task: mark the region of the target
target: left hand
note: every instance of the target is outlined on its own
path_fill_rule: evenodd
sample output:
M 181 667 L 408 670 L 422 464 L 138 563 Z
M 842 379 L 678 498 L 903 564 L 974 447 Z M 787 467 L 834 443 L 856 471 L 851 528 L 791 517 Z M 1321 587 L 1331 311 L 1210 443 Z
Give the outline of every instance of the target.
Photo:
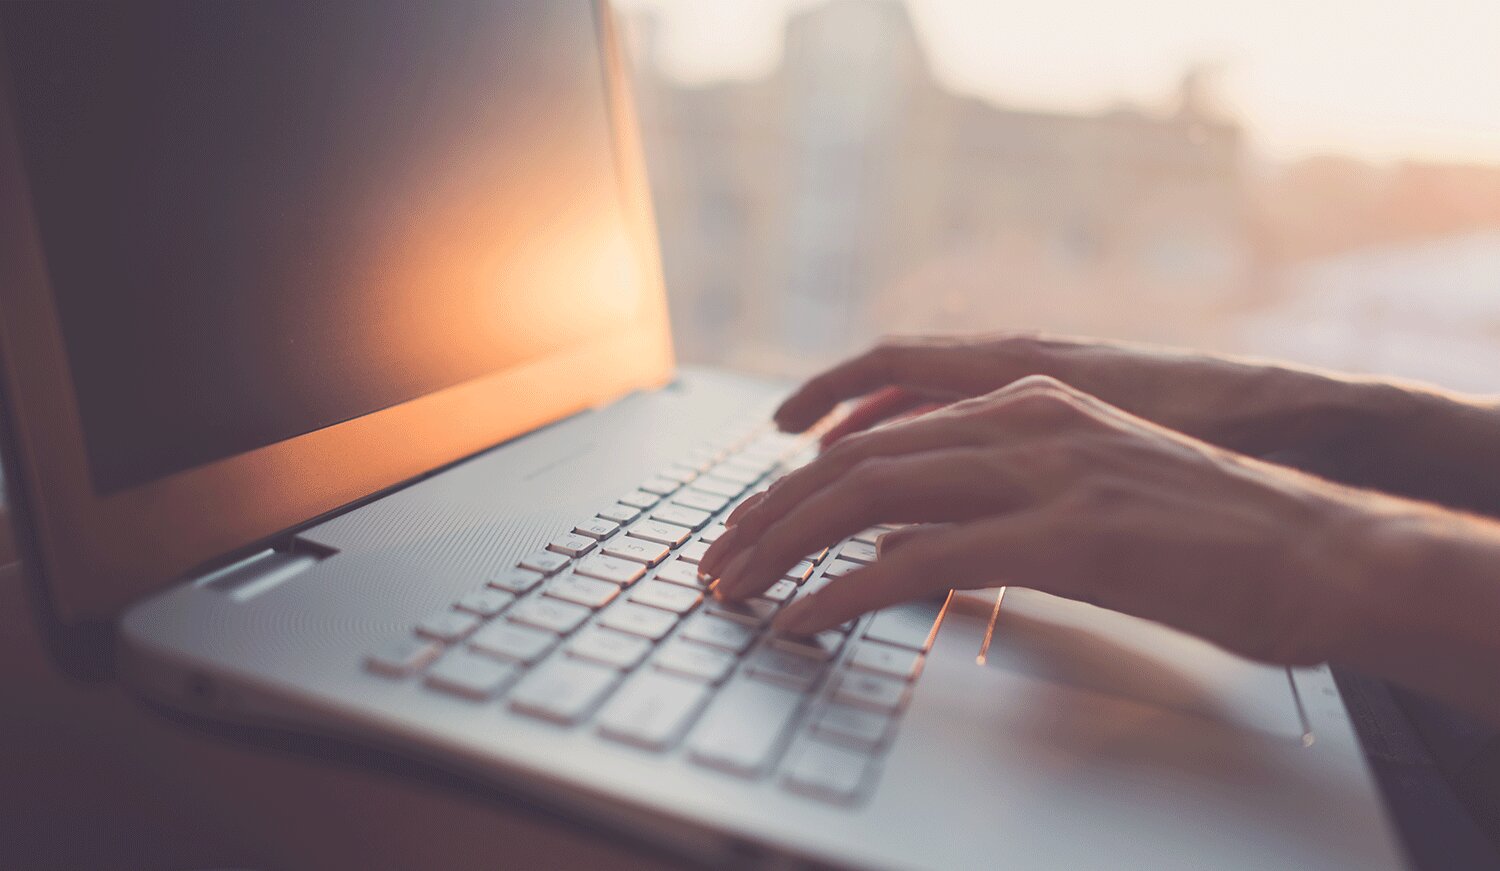
M 739 507 L 728 520 L 729 529 L 707 553 L 700 568 L 717 579 L 716 594 L 733 600 L 760 594 L 806 554 L 881 522 L 924 523 L 882 543 L 880 559 L 789 605 L 775 622 L 780 631 L 809 634 L 890 604 L 948 590 L 1008 584 L 1026 586 L 1165 623 L 1259 660 L 1290 664 L 1327 660 L 1360 618 L 1364 576 L 1348 554 L 1360 552 L 1349 539 L 1382 499 L 1228 451 L 1147 422 L 1047 377 L 1033 377 L 913 419 L 850 436 Z

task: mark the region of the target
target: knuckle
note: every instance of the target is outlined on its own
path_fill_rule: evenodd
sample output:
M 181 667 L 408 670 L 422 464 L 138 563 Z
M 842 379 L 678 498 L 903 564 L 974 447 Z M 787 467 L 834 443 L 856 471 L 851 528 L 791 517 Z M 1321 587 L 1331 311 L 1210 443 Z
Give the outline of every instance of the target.
M 1068 388 L 1064 383 L 1052 375 L 1044 374 L 1030 374 L 1015 380 L 1009 387 L 1013 392 L 1020 393 L 1038 392 L 1052 394 L 1065 395 Z
M 1006 389 L 1008 393 L 993 404 L 992 413 L 998 416 L 1042 427 L 1056 427 L 1065 425 L 1077 419 L 1082 413 L 1074 399 L 1047 376 L 1029 376 Z
M 1038 330 L 1017 330 L 1005 332 L 996 337 L 994 345 L 999 354 L 1013 365 L 1024 367 L 1041 365 L 1054 357 L 1056 352 L 1066 349 L 1072 344 L 1058 339 Z

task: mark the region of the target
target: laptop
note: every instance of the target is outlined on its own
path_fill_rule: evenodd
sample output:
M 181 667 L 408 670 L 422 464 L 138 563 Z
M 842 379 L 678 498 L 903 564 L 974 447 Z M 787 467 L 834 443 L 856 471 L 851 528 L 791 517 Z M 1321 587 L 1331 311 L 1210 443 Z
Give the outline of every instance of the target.
M 1258 666 L 1159 626 L 1015 587 L 916 601 L 865 616 L 820 639 L 776 637 L 765 621 L 788 602 L 872 558 L 876 528 L 812 554 L 764 597 L 733 607 L 705 597 L 695 564 L 735 504 L 813 454 L 813 446 L 764 422 L 787 383 L 675 364 L 644 170 L 615 29 L 604 4 L 431 2 L 254 4 L 4 4 L 0 88 L 0 290 L 6 470 L 38 611 L 58 662 L 77 676 L 121 679 L 142 697 L 191 716 L 331 737 L 386 749 L 661 844 L 694 861 L 799 867 L 1396 868 L 1404 863 L 1328 669 Z

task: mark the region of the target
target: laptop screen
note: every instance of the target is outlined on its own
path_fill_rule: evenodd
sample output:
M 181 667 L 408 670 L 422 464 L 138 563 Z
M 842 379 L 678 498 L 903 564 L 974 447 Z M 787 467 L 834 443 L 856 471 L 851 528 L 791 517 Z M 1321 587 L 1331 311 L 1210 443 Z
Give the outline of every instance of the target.
M 377 411 L 589 340 L 637 317 L 646 292 L 633 281 L 594 17 L 583 0 L 503 3 L 303 0 L 270 4 L 4 4 L 0 10 L 21 150 L 82 424 L 94 489 L 106 494 Z

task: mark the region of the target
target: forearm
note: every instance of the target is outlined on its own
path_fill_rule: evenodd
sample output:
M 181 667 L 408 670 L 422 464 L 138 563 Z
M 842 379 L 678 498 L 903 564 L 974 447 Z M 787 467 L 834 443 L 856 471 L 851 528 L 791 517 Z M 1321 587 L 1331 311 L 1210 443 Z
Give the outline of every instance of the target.
M 1348 437 L 1327 447 L 1327 458 L 1333 475 L 1346 483 L 1481 514 L 1500 517 L 1500 407 L 1491 401 L 1421 388 L 1396 387 L 1392 390 L 1370 390 L 1372 413 L 1364 416 L 1367 422 L 1348 427 Z
M 1344 637 L 1335 647 L 1334 660 L 1438 698 L 1500 726 L 1500 523 L 1434 510 L 1415 508 L 1385 513 L 1364 526 L 1349 564 L 1353 568 Z

